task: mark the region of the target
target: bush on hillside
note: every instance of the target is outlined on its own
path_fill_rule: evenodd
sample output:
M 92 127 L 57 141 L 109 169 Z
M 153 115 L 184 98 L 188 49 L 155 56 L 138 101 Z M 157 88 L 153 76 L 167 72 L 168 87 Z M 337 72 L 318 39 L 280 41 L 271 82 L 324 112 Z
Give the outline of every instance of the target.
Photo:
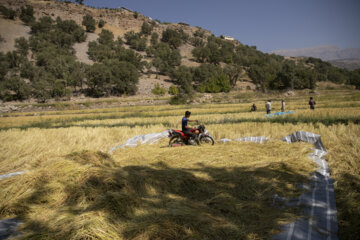
M 156 45 L 158 43 L 158 39 L 159 37 L 158 33 L 154 32 L 153 32 L 151 36 L 151 41 L 150 39 L 151 45 L 155 46 L 153 45 Z
M 228 92 L 231 90 L 231 86 L 227 76 L 225 74 L 221 74 L 216 76 L 211 77 L 209 81 L 206 82 L 202 85 L 197 88 L 198 91 L 201 92 L 215 93 L 222 92 Z
M 98 26 L 99 28 L 103 28 L 105 24 L 105 21 L 101 19 L 100 21 L 99 19 Z
M 164 95 L 166 93 L 166 89 L 163 87 L 161 87 L 159 83 L 156 83 L 153 89 L 152 88 L 152 93 L 156 95 Z
M 141 28 L 141 33 L 146 36 L 147 36 L 151 34 L 153 28 L 152 25 L 151 25 L 144 21 Z
M 14 20 L 16 16 L 16 11 L 12 9 L 9 9 L 3 6 L 0 6 L 0 12 L 3 14 L 4 18 Z
M 20 38 L 15 39 L 15 48 L 16 48 L 18 53 L 23 56 L 27 56 L 27 55 L 29 48 L 29 43 L 24 37 L 20 37 Z
M 90 15 L 89 16 L 88 14 L 83 17 L 82 25 L 86 27 L 86 31 L 89 32 L 94 32 L 96 28 L 96 22 L 94 18 Z
M 32 6 L 28 5 L 24 6 L 26 7 L 21 7 L 20 10 L 20 18 L 25 24 L 29 24 L 33 22 L 34 20 L 35 22 L 35 19 L 33 15 L 34 15 L 34 11 Z
M 175 49 L 171 49 L 169 45 L 165 43 L 159 43 L 159 44 L 155 46 L 153 64 L 158 70 L 161 74 L 170 74 L 173 69 L 181 64 L 181 56 L 179 51 Z
M 173 85 L 169 87 L 168 93 L 172 95 L 178 95 L 179 94 L 179 90 L 177 86 Z

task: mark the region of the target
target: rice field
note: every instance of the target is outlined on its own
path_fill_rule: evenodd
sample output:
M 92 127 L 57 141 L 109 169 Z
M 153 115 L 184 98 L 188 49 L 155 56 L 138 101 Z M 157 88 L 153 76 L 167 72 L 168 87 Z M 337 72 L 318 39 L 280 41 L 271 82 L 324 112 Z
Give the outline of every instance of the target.
M 269 118 L 264 116 L 264 105 L 266 98 L 238 98 L 232 103 L 210 103 L 175 106 L 168 105 L 113 107 L 94 109 L 65 109 L 57 111 L 21 112 L 4 114 L 0 119 L 0 175 L 25 170 L 24 174 L 0 180 L 0 219 L 19 217 L 23 222 L 19 229 L 19 239 L 267 239 L 279 232 L 280 226 L 302 216 L 302 212 L 295 208 L 283 208 L 275 206 L 272 201 L 274 194 L 290 198 L 302 194 L 295 185 L 308 182 L 316 165 L 306 157 L 313 145 L 302 143 L 289 144 L 282 142 L 281 138 L 299 130 L 320 134 L 328 153 L 325 157 L 329 164 L 335 184 L 335 193 L 338 212 L 339 230 L 338 235 L 340 239 L 356 239 L 360 234 L 360 93 L 355 91 L 337 92 L 315 96 L 317 103 L 315 112 L 308 109 L 308 95 L 286 99 L 286 110 L 293 110 L 297 113 Z M 108 153 L 110 149 L 137 135 L 164 131 L 171 128 L 181 128 L 180 121 L 186 109 L 192 112 L 191 119 L 198 119 L 210 132 L 216 140 L 252 136 L 264 136 L 271 139 L 263 144 L 241 142 L 217 143 L 213 146 L 189 146 L 174 148 L 167 147 L 168 139 L 164 139 L 153 145 L 143 145 L 133 148 L 118 149 L 112 154 Z M 273 112 L 280 110 L 280 101 L 273 101 Z M 259 107 L 257 112 L 249 112 L 253 102 Z

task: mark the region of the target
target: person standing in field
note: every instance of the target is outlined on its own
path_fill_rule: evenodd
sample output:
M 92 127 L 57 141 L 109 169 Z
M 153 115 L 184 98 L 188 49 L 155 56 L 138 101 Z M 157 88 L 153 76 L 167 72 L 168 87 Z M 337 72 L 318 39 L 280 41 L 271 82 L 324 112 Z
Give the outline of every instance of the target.
M 271 112 L 271 100 L 268 100 L 265 105 L 266 110 L 267 114 L 270 114 Z
M 285 102 L 282 98 L 281 103 L 281 112 L 285 112 Z
M 315 108 L 316 103 L 314 99 L 311 97 L 310 98 L 309 103 L 311 111 L 312 110 L 316 109 Z

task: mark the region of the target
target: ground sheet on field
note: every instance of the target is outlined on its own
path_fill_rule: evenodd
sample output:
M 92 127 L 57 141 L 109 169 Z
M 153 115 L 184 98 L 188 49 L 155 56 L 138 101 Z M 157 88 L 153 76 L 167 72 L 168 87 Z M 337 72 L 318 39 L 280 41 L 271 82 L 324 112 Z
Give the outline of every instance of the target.
M 297 240 L 304 239 L 309 240 L 313 239 L 317 240 L 330 239 L 337 240 L 337 213 L 335 200 L 333 180 L 330 177 L 330 172 L 329 167 L 326 161 L 323 157 L 327 152 L 321 140 L 320 135 L 308 132 L 299 131 L 283 138 L 282 140 L 291 143 L 302 141 L 314 144 L 315 149 L 308 157 L 317 163 L 318 169 L 313 173 L 310 183 L 306 184 L 299 184 L 299 187 L 308 191 L 295 199 L 288 199 L 275 195 L 274 198 L 274 204 L 281 206 L 292 207 L 299 207 L 304 211 L 306 218 L 301 218 L 289 224 L 282 226 L 282 232 L 272 238 L 275 239 Z M 111 153 L 119 148 L 134 147 L 140 144 L 152 144 L 164 138 L 168 138 L 168 131 L 163 132 L 139 135 L 133 137 L 129 139 L 123 144 L 114 147 L 108 152 Z M 0 240 L 5 239 L 16 234 L 16 228 L 22 223 L 18 218 L 0 220 Z M 256 137 L 248 137 L 238 138 L 233 141 L 263 143 L 269 139 L 262 136 Z M 4 175 L 0 175 L 0 180 L 24 173 L 22 172 L 17 172 Z M 234 140 L 223 138 L 219 142 L 226 143 Z
M 265 117 L 271 118 L 275 116 L 279 116 L 284 115 L 293 114 L 297 112 L 295 111 L 289 111 L 285 112 L 278 112 L 270 114 L 264 114 Z

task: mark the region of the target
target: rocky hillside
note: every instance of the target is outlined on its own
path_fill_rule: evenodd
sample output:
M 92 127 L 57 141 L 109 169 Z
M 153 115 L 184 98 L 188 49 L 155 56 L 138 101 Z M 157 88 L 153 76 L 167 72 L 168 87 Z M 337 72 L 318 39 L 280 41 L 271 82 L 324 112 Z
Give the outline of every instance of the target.
M 168 23 L 164 24 L 153 20 L 150 18 L 139 13 L 125 8 L 111 9 L 98 9 L 92 8 L 82 5 L 57 1 L 20 0 L 0 0 L 0 5 L 4 6 L 7 8 L 15 10 L 27 5 L 33 6 L 34 11 L 34 15 L 36 19 L 46 16 L 48 16 L 55 20 L 58 17 L 65 20 L 74 20 L 77 24 L 82 25 L 83 16 L 90 15 L 98 22 L 102 19 L 106 23 L 103 28 L 96 28 L 95 33 L 87 33 L 87 38 L 85 42 L 77 43 L 73 46 L 76 53 L 77 60 L 87 64 L 93 64 L 93 61 L 89 59 L 87 52 L 88 50 L 88 43 L 97 39 L 100 32 L 104 29 L 111 31 L 114 34 L 115 38 L 119 37 L 123 38 L 126 33 L 132 31 L 136 33 L 141 32 L 141 27 L 144 22 L 150 24 L 154 21 L 155 25 L 152 31 L 158 33 L 160 37 L 165 29 L 169 28 L 177 30 L 181 30 L 190 36 L 200 29 L 183 23 Z M 14 21 L 0 18 L 0 35 L 5 40 L 0 43 L 0 51 L 4 53 L 15 50 L 15 39 L 21 37 L 29 38 L 30 28 L 24 24 L 19 20 Z M 167 82 L 163 80 L 168 78 L 154 74 L 147 74 L 140 77 L 138 87 L 138 95 L 151 95 L 151 91 L 156 83 L 166 88 L 171 85 Z M 189 44 L 185 44 L 178 48 L 182 57 L 181 64 L 189 67 L 198 66 L 199 64 L 193 61 L 191 51 L 194 47 Z M 206 30 L 202 30 L 205 38 L 212 33 Z M 152 60 L 147 58 L 144 52 L 138 52 L 148 61 Z

